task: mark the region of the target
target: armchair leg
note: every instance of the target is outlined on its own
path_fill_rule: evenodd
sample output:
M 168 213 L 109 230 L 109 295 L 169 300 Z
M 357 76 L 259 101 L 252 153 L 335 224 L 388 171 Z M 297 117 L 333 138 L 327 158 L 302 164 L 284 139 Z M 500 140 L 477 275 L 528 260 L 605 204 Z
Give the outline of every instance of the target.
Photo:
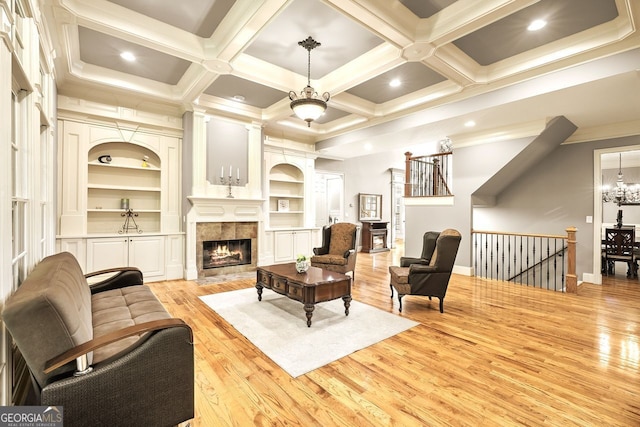
M 398 294 L 399 308 L 399 312 L 402 312 L 402 297 L 405 296 L 399 293 Z
M 439 300 L 439 304 L 440 312 L 443 313 L 443 299 L 445 298 L 440 298 Z
M 391 296 L 390 298 L 392 299 L 394 295 L 394 291 L 393 286 L 394 285 L 390 284 Z

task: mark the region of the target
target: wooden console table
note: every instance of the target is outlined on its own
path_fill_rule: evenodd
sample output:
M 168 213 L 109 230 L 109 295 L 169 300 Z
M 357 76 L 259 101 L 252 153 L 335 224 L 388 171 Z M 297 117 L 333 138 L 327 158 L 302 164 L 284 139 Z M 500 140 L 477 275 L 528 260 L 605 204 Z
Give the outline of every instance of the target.
M 375 252 L 390 251 L 387 244 L 388 222 L 376 221 L 362 221 L 362 247 L 361 252 L 373 253 Z

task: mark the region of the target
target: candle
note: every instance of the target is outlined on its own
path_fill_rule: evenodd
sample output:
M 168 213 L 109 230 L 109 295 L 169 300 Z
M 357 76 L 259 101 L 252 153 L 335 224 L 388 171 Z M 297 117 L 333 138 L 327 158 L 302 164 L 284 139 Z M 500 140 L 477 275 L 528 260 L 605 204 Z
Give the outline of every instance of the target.
M 240 179 L 239 168 L 237 168 L 237 180 L 239 180 Z
M 232 176 L 232 167 L 230 164 L 229 171 L 229 178 L 233 177 Z
M 221 167 L 221 173 L 220 178 L 223 179 L 224 177 L 224 167 Z

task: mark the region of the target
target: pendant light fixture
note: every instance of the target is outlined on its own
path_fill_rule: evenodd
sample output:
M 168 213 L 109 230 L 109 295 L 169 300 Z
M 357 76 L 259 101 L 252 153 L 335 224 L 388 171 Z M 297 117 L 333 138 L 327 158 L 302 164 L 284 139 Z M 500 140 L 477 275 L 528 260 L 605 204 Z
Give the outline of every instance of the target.
M 290 106 L 297 117 L 306 121 L 309 128 L 311 122 L 317 119 L 323 114 L 327 107 L 327 103 L 331 95 L 327 92 L 323 93 L 322 97 L 319 97 L 317 92 L 310 85 L 310 54 L 311 50 L 321 45 L 310 36 L 302 41 L 298 42 L 298 45 L 304 48 L 308 51 L 308 85 L 301 91 L 299 95 L 293 91 L 289 91 L 289 97 L 291 101 Z

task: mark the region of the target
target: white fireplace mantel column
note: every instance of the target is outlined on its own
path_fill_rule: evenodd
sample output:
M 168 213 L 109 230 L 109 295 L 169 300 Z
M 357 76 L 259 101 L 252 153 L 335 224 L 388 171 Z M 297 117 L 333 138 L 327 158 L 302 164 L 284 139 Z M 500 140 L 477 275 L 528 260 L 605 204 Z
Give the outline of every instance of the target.
M 205 194 L 206 188 L 206 116 L 203 110 L 194 109 L 193 116 L 193 120 L 192 133 L 193 131 L 192 142 L 192 194 Z

